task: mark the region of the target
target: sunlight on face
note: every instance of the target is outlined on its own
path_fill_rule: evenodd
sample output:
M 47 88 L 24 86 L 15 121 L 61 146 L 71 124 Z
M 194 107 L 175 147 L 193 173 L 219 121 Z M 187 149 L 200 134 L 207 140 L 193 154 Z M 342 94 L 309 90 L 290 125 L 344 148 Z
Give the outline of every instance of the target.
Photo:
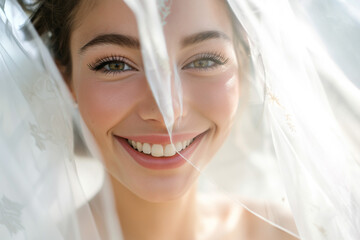
M 165 124 L 147 82 L 139 41 L 136 19 L 125 3 L 119 0 L 103 0 L 98 2 L 86 14 L 78 18 L 78 23 L 71 36 L 72 72 L 72 90 L 78 104 L 81 115 L 99 147 L 107 171 L 130 190 L 139 196 L 150 201 L 163 201 L 176 198 L 185 193 L 194 182 L 198 174 L 197 170 L 183 159 L 170 147 Z M 183 91 L 182 112 L 178 104 L 174 106 L 175 124 L 173 131 L 173 141 L 178 151 L 200 168 L 204 167 L 218 149 L 229 132 L 239 100 L 239 87 L 238 68 L 233 45 L 233 37 L 230 20 L 223 2 L 215 0 L 172 0 L 171 13 L 167 16 L 164 30 L 170 62 L 181 82 Z

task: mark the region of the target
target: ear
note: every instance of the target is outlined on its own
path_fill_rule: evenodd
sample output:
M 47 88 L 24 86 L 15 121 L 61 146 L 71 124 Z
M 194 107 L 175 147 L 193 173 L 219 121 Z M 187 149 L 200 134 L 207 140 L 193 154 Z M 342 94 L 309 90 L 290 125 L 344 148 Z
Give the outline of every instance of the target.
M 62 77 L 65 82 L 68 89 L 71 94 L 73 99 L 75 103 L 77 102 L 76 95 L 74 89 L 73 83 L 71 75 L 67 69 L 68 68 L 60 63 L 61 62 L 56 61 L 55 62 L 60 73 Z

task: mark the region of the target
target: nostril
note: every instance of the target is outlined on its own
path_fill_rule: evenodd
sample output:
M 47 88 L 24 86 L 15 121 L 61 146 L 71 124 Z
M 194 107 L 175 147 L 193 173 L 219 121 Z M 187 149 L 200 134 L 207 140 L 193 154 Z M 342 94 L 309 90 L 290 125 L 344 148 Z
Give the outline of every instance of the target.
M 150 98 L 144 98 L 144 100 L 139 103 L 138 110 L 138 114 L 143 120 L 147 121 L 160 122 L 164 122 L 163 117 L 160 111 L 154 98 L 152 97 Z

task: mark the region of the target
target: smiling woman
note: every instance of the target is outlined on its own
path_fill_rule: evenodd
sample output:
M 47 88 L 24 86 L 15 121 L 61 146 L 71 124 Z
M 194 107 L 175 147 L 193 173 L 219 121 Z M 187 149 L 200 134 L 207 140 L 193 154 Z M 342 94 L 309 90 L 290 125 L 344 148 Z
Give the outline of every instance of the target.
M 57 71 L 49 66 L 50 59 L 29 23 L 17 28 L 11 16 L 13 10 L 4 10 L 1 19 L 14 25 L 8 37 L 0 37 L 0 57 L 9 56 L 2 69 L 15 87 L 2 86 L 6 89 L 20 88 L 15 107 L 24 100 L 30 111 L 18 111 L 30 124 L 11 125 L 11 113 L 0 119 L 2 134 L 14 143 L 8 132 L 29 132 L 26 144 L 32 147 L 25 155 L 36 160 L 24 171 L 34 180 L 15 187 L 25 208 L 25 217 L 20 221 L 21 205 L 6 199 L 0 205 L 0 225 L 11 222 L 2 212 L 13 211 L 18 216 L 16 232 L 8 230 L 19 239 L 44 239 L 205 240 L 247 239 L 251 240 L 324 239 L 358 239 L 360 226 L 358 220 L 360 195 L 353 184 L 360 174 L 357 144 L 358 136 L 352 132 L 360 126 L 353 124 L 350 132 L 345 123 L 358 123 L 358 94 L 320 47 L 316 38 L 298 19 L 294 2 L 283 0 L 259 2 L 255 0 L 83 0 L 79 1 L 39 0 L 33 4 L 25 4 L 33 13 L 31 19 L 37 31 L 46 41 L 64 81 L 57 81 Z M 64 100 L 71 99 L 77 105 L 74 110 L 87 146 L 93 156 L 84 162 L 77 156 L 77 170 L 71 158 L 71 144 L 65 144 L 71 137 L 68 132 Z M 332 114 L 344 106 L 348 108 L 346 121 L 340 120 Z M 64 158 L 56 161 L 35 161 L 46 152 L 46 160 L 58 155 Z M 13 75 L 21 62 L 25 75 Z M 7 0 L 1 7 L 15 6 L 12 0 Z M 41 115 L 43 120 L 32 125 L 33 118 Z M 6 188 L 6 195 L 17 196 L 11 188 Z M 49 83 L 38 85 L 45 75 Z M 106 176 L 104 181 L 100 173 L 103 167 Z M 25 189 L 31 189 L 35 194 L 31 197 Z M 340 99 L 335 106 L 329 99 Z M 29 78 L 29 83 L 20 83 L 23 78 Z M 83 175 L 89 176 L 84 182 Z
M 193 14 L 189 13 L 187 4 L 194 5 L 190 2 L 173 2 L 172 7 L 173 13 L 168 16 L 167 23 L 164 28 L 170 61 L 174 63 L 174 67 L 184 89 L 182 111 L 179 104 L 174 105 L 174 126 L 171 139 L 146 79 L 145 66 L 142 59 L 135 17 L 125 3 L 120 1 L 107 1 L 93 7 L 83 18 L 79 18 L 70 40 L 73 72 L 70 76 L 71 88 L 83 119 L 97 142 L 108 170 L 115 179 L 132 190 L 135 194 L 149 201 L 157 201 L 172 200 L 180 197 L 191 187 L 198 173 L 191 164 L 184 164 L 186 159 L 195 159 L 197 165 L 204 165 L 211 157 L 224 139 L 228 132 L 227 128 L 233 119 L 239 97 L 239 81 L 236 57 L 231 38 L 232 34 L 231 25 L 223 3 L 217 2 L 206 3 L 208 16 L 213 16 L 213 11 L 220 7 L 224 10 L 211 20 L 197 16 L 195 9 Z M 187 16 L 192 25 L 186 24 L 182 31 L 174 31 L 178 19 L 183 19 Z M 148 172 L 151 169 L 162 169 L 163 173 Z M 193 94 L 200 89 L 206 89 L 202 95 Z M 93 16 L 109 16 L 98 19 Z M 128 142 L 134 142 L 131 149 Z M 166 154 L 171 156 L 163 157 L 166 149 Z M 228 28 L 219 28 L 223 25 Z M 175 150 L 181 154 L 175 154 Z M 110 24 L 115 22 L 120 24 Z
M 237 107 L 239 96 L 239 83 L 237 61 L 232 39 L 233 35 L 230 21 L 223 2 L 213 1 L 197 2 L 203 9 L 203 15 L 199 16 L 198 11 L 193 1 L 173 1 L 171 6 L 172 12 L 167 18 L 167 24 L 163 27 L 168 48 L 169 62 L 174 63 L 173 70 L 181 80 L 183 91 L 183 102 L 173 104 L 174 124 L 170 139 L 166 126 L 147 81 L 145 67 L 140 49 L 136 18 L 123 1 L 105 1 L 88 11 L 86 15 L 77 19 L 77 24 L 70 38 L 70 42 L 73 70 L 69 80 L 75 100 L 78 104 L 81 115 L 99 147 L 105 167 L 111 176 L 117 198 L 118 213 L 125 239 L 174 239 L 174 235 L 181 239 L 194 239 L 198 232 L 193 228 L 198 224 L 196 219 L 196 179 L 199 173 L 193 165 L 202 169 L 219 147 L 227 135 Z M 181 18 L 183 26 L 180 30 L 176 28 Z M 204 90 L 203 94 L 196 94 L 200 89 Z M 142 230 L 138 231 L 136 226 L 142 226 Z M 100 19 L 95 16 L 105 16 Z M 188 11 L 193 8 L 193 12 Z

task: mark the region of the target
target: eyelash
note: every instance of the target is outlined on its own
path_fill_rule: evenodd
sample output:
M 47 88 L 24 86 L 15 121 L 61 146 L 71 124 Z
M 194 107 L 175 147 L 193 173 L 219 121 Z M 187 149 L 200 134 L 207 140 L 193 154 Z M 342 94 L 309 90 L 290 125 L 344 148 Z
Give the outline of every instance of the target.
M 215 52 L 210 52 L 208 53 L 201 53 L 190 58 L 188 59 L 193 59 L 195 60 L 191 60 L 191 62 L 185 65 L 182 69 L 194 69 L 198 71 L 204 71 L 211 70 L 225 64 L 229 61 L 229 58 L 227 58 L 223 55 L 221 53 Z M 197 61 L 201 61 L 202 60 L 206 60 L 214 62 L 213 66 L 201 68 L 195 67 L 196 66 L 192 67 L 190 65 Z
M 110 56 L 108 57 L 100 58 L 93 64 L 88 64 L 89 69 L 96 72 L 101 71 L 107 74 L 110 73 L 115 73 L 113 74 L 129 71 L 139 71 L 134 67 L 133 66 L 134 64 L 129 60 L 127 58 L 120 56 Z M 113 63 L 124 63 L 130 69 L 122 70 L 111 70 L 105 69 L 106 66 Z
M 100 58 L 93 64 L 88 64 L 89 69 L 96 72 L 101 71 L 106 74 L 111 73 L 115 74 L 124 72 L 129 71 L 138 71 L 128 59 L 124 57 L 120 56 L 110 56 L 108 57 Z M 210 52 L 208 53 L 201 53 L 192 57 L 187 60 L 192 59 L 191 62 L 182 67 L 182 69 L 193 69 L 199 71 L 205 71 L 213 69 L 226 64 L 230 58 L 227 58 L 220 53 L 214 52 Z M 109 70 L 104 68 L 111 63 L 123 63 L 129 68 L 125 70 Z M 201 67 L 191 66 L 197 61 L 202 61 L 200 60 L 212 61 L 214 65 L 207 67 Z

